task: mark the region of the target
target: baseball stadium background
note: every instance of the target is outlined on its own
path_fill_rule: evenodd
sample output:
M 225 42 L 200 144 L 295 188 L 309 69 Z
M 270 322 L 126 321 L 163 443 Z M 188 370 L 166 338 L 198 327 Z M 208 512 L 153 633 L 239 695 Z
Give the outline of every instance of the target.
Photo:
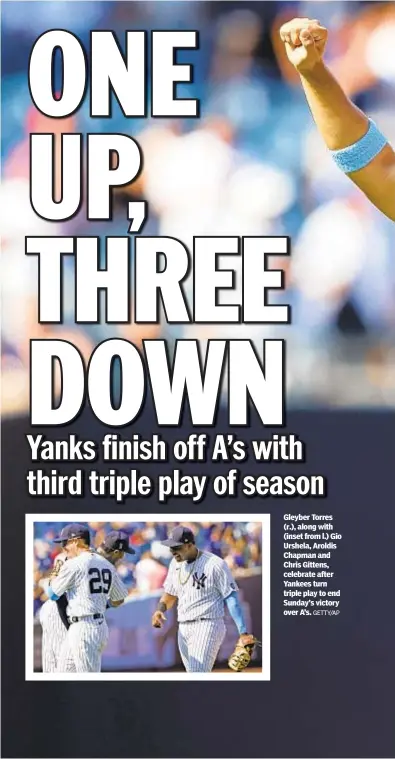
M 393 601 L 394 493 L 394 402 L 395 280 L 394 229 L 332 165 L 314 129 L 303 94 L 283 56 L 276 33 L 283 19 L 299 16 L 318 17 L 329 29 L 327 60 L 352 98 L 368 112 L 394 143 L 395 107 L 395 24 L 393 3 L 352 1 L 188 2 L 89 2 L 84 1 L 2 2 L 2 174 L 0 230 L 2 241 L 2 598 L 3 756 L 192 757 L 386 757 L 393 755 L 395 605 Z M 28 412 L 28 338 L 58 336 L 77 344 L 84 356 L 103 338 L 122 335 L 139 344 L 144 337 L 228 336 L 225 326 L 170 328 L 166 325 L 90 326 L 73 324 L 73 292 L 70 269 L 65 275 L 65 324 L 54 328 L 37 324 L 37 273 L 34 260 L 24 256 L 24 236 L 53 234 L 126 235 L 125 198 L 118 194 L 113 222 L 86 224 L 82 214 L 67 225 L 45 224 L 30 209 L 28 187 L 29 131 L 124 131 L 142 141 L 146 170 L 131 193 L 148 200 L 150 214 L 142 234 L 171 234 L 185 241 L 193 234 L 290 234 L 293 254 L 285 263 L 287 288 L 282 297 L 293 305 L 291 327 L 232 326 L 230 336 L 287 338 L 287 417 L 284 432 L 297 433 L 306 444 L 307 462 L 271 467 L 274 474 L 285 474 L 296 467 L 299 473 L 327 475 L 329 487 L 327 500 L 237 498 L 237 502 L 208 496 L 199 506 L 199 513 L 237 513 L 271 512 L 271 682 L 246 684 L 176 682 L 25 683 L 24 563 L 21 559 L 26 513 L 76 513 L 75 501 L 29 498 L 24 475 L 31 466 L 26 433 L 62 439 L 72 432 L 98 442 L 107 431 L 87 410 L 70 426 L 59 429 L 31 429 Z M 89 121 L 86 104 L 70 121 L 46 122 L 32 109 L 27 86 L 28 55 L 35 38 L 49 28 L 70 28 L 86 45 L 90 29 L 113 29 L 122 41 L 125 29 L 194 28 L 200 30 L 200 51 L 184 55 L 197 67 L 194 85 L 180 88 L 180 94 L 196 93 L 202 100 L 202 121 L 186 123 L 125 121 L 114 102 L 112 119 Z M 300 511 L 330 512 L 344 540 L 336 557 L 336 579 L 342 593 L 342 610 L 334 626 L 325 618 L 283 618 L 283 514 Z M 128 432 L 149 436 L 158 430 L 149 395 L 144 412 Z M 81 513 L 108 514 L 112 502 L 86 497 L 77 504 Z M 231 430 L 248 441 L 268 435 L 252 411 L 250 427 Z M 187 408 L 180 429 L 165 430 L 169 443 L 192 432 Z M 171 498 L 164 508 L 180 515 L 190 513 L 191 501 Z M 249 461 L 240 463 L 242 473 L 262 474 L 262 465 Z M 147 464 L 143 470 L 152 477 L 168 470 L 169 464 Z M 205 474 L 222 474 L 228 467 L 206 462 Z M 210 434 L 230 431 L 220 409 L 217 426 Z M 149 499 L 146 512 L 164 511 Z M 198 473 L 197 464 L 184 465 L 184 473 Z M 63 473 L 70 472 L 70 463 L 56 467 Z M 135 504 L 127 502 L 125 508 L 130 515 Z
M 183 670 L 177 644 L 177 625 L 175 608 L 167 613 L 167 621 L 163 629 L 154 630 L 151 625 L 151 618 L 163 590 L 163 585 L 171 558 L 170 550 L 161 544 L 176 523 L 162 522 L 131 523 L 127 522 L 88 522 L 92 546 L 99 547 L 109 530 L 120 529 L 128 532 L 130 545 L 136 550 L 135 555 L 128 555 L 117 566 L 117 570 L 129 590 L 129 595 L 122 607 L 106 611 L 106 618 L 109 628 L 109 642 L 102 657 L 102 671 L 130 671 Z M 236 523 L 193 523 L 182 521 L 194 531 L 197 546 L 224 558 L 238 584 L 248 628 L 261 640 L 262 636 L 262 543 L 269 539 L 268 535 L 262 536 L 262 522 Z M 44 582 L 60 549 L 52 541 L 66 523 L 34 522 L 34 671 L 41 671 L 41 626 L 39 622 L 39 611 L 46 598 Z M 238 638 L 237 629 L 228 614 L 226 620 L 227 633 L 217 659 L 217 666 L 225 666 Z M 249 671 L 260 671 L 262 662 L 260 649 L 256 649 Z

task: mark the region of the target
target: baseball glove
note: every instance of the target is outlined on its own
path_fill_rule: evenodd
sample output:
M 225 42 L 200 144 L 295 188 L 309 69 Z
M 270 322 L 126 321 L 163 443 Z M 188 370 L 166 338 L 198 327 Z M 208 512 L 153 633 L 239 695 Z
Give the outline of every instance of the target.
M 247 634 L 242 634 L 238 640 L 235 649 L 228 660 L 228 665 L 234 672 L 241 672 L 248 666 L 251 660 L 255 646 L 257 645 L 261 645 L 257 638 L 253 635 Z

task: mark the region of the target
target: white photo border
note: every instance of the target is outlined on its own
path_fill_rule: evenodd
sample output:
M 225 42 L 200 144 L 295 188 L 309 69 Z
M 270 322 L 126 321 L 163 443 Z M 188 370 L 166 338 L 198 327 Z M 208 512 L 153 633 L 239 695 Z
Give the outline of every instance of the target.
M 171 514 L 165 513 L 153 514 L 149 513 L 139 514 L 80 514 L 26 514 L 25 564 L 26 568 L 25 635 L 25 681 L 132 681 L 186 681 L 237 682 L 266 681 L 270 680 L 270 559 L 270 514 Z M 262 524 L 262 533 L 267 537 L 262 557 L 262 672 L 236 672 L 233 679 L 231 672 L 192 673 L 180 672 L 111 672 L 89 673 L 43 673 L 34 671 L 34 617 L 31 590 L 33 586 L 34 566 L 34 524 L 38 522 L 131 522 L 161 521 L 172 522 L 204 522 L 208 520 L 215 522 L 258 522 Z

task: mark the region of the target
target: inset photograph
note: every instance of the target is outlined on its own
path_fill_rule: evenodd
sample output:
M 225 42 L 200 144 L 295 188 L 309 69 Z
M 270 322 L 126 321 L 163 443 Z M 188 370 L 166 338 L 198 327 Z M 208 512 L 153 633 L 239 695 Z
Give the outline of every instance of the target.
M 270 680 L 270 515 L 232 515 L 223 522 L 223 515 L 133 515 L 127 522 L 127 515 L 26 515 L 26 680 L 142 680 L 229 679 Z

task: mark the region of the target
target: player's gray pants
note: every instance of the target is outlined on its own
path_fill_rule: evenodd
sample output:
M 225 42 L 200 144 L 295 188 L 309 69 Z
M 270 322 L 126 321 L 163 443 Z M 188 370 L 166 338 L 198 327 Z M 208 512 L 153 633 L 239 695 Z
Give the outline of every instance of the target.
M 43 672 L 55 672 L 57 669 L 58 662 L 62 646 L 66 638 L 67 630 L 61 619 L 55 602 L 48 599 L 41 608 L 39 617 L 42 628 L 42 666 Z
M 191 622 L 179 623 L 178 642 L 181 657 L 184 665 L 187 672 L 210 672 L 214 665 L 220 648 L 224 639 L 226 630 L 224 620 L 222 618 L 213 620 L 199 620 Z
M 57 670 L 59 672 L 68 672 L 73 671 L 78 673 L 89 672 L 101 672 L 101 661 L 102 653 L 108 641 L 108 628 L 105 619 L 88 619 L 71 624 L 66 637 L 65 643 L 62 647 Z

